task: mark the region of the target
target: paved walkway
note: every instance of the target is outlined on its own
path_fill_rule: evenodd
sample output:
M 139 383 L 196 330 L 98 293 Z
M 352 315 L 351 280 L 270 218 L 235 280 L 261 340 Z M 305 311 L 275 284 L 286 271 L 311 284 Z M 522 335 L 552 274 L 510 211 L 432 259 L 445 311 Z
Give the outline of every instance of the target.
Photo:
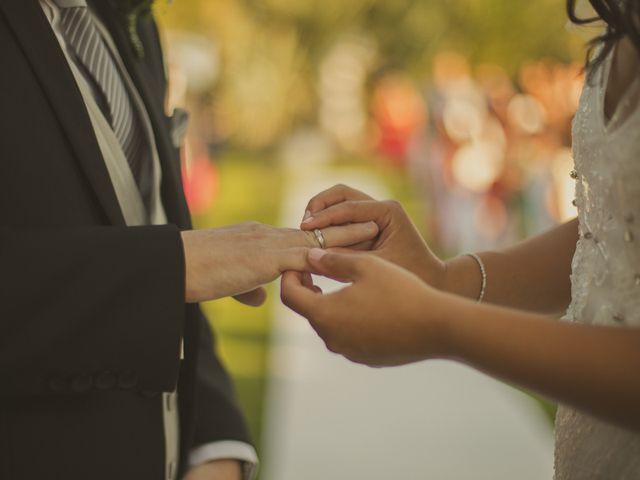
M 552 476 L 552 436 L 550 428 L 537 406 L 526 396 L 498 382 L 464 367 L 447 362 L 428 362 L 399 368 L 377 370 L 353 364 L 329 352 L 304 320 L 278 304 L 275 317 L 271 381 L 267 401 L 262 480 L 550 480 Z M 334 178 L 319 167 L 294 174 L 283 209 L 281 226 L 296 226 L 309 196 L 337 182 L 350 184 L 381 198 L 388 197 L 375 178 L 367 178 L 361 173 Z M 320 284 L 325 290 L 336 287 L 324 279 Z

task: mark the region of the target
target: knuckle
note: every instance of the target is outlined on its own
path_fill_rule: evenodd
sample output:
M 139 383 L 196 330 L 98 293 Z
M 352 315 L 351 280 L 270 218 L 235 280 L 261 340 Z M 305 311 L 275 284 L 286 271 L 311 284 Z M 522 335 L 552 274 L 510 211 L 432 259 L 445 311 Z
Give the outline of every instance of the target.
M 256 230 L 258 229 L 263 225 L 256 221 L 244 221 L 246 222 L 242 222 L 241 225 L 242 226 L 250 230 Z
M 253 231 L 258 235 L 262 237 L 267 237 L 272 235 L 277 232 L 277 228 L 270 225 L 262 224 L 263 223 L 258 223 L 252 227 Z
M 361 196 L 362 194 L 361 192 L 345 184 L 341 184 L 343 183 L 337 185 L 339 191 L 345 199 L 353 198 L 357 198 Z
M 325 345 L 328 350 L 333 353 L 339 353 L 339 346 L 335 339 L 333 337 L 329 337 L 324 339 Z
M 354 363 L 365 363 L 365 356 L 363 356 L 361 352 L 357 350 L 354 350 L 346 352 L 343 355 L 346 359 Z
M 290 257 L 289 263 L 296 266 L 296 268 L 301 269 L 306 269 L 308 265 L 307 258 L 307 254 L 310 247 L 304 246 L 306 247 L 294 247 L 288 250 L 288 254 Z
M 317 240 L 314 232 L 312 231 L 305 231 L 301 232 L 303 236 L 303 242 L 306 246 L 311 247 L 318 247 L 319 245 L 318 240 Z M 302 251 L 301 254 L 306 254 L 306 251 Z
M 319 205 L 321 204 L 321 201 L 322 193 L 311 198 L 308 203 L 306 209 L 307 211 L 314 212 Z
M 389 200 L 384 201 L 384 203 L 387 207 L 390 210 L 394 212 L 401 211 L 402 207 L 401 203 L 397 200 L 393 199 Z

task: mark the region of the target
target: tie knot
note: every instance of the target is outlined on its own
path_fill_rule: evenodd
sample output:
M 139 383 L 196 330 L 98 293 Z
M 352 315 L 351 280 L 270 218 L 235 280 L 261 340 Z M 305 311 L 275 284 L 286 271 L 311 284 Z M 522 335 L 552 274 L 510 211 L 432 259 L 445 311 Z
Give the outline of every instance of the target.
M 61 9 L 70 8 L 87 7 L 87 3 L 86 0 L 53 0 L 56 5 Z

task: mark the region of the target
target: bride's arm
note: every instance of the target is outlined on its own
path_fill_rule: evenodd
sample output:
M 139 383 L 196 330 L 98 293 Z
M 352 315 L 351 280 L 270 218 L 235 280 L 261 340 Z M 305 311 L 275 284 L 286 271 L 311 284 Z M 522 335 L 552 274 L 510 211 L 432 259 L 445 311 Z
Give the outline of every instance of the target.
M 481 304 L 431 288 L 409 272 L 371 255 L 327 254 L 313 250 L 309 260 L 312 271 L 353 283 L 339 292 L 323 295 L 313 288 L 304 276 L 288 271 L 282 282 L 282 296 L 286 304 L 306 317 L 325 341 L 329 349 L 357 362 L 375 366 L 399 365 L 434 358 L 452 359 L 467 364 L 492 376 L 537 392 L 552 399 L 626 427 L 640 431 L 640 328 L 591 326 L 554 320 L 546 316 L 493 305 Z
M 376 241 L 359 247 L 370 249 L 380 257 L 409 270 L 436 288 L 473 299 L 478 298 L 482 281 L 480 270 L 476 261 L 467 255 L 444 262 L 434 255 L 420 235 L 398 202 L 375 201 L 364 193 L 339 184 L 319 194 L 309 202 L 302 229 L 309 230 L 353 222 L 375 221 L 381 231 Z M 565 310 L 570 300 L 570 268 L 578 237 L 578 224 L 575 220 L 502 251 L 480 253 L 485 264 L 488 277 L 485 298 L 487 302 L 543 313 L 554 314 Z
M 587 325 L 575 322 L 561 322 L 538 315 L 501 307 L 457 301 L 448 297 L 442 301 L 450 311 L 444 315 L 449 356 L 500 379 L 522 386 L 554 400 L 626 427 L 640 431 L 640 378 L 637 373 L 640 366 L 640 329 L 628 327 L 608 327 Z
M 564 312 L 570 300 L 571 289 L 570 276 L 572 259 L 578 238 L 578 221 L 575 219 L 501 251 L 485 252 L 478 254 L 485 266 L 487 276 L 484 301 L 540 313 L 554 314 Z M 483 279 L 478 263 L 470 256 L 460 256 L 445 262 L 446 270 L 443 282 L 443 290 L 477 300 Z

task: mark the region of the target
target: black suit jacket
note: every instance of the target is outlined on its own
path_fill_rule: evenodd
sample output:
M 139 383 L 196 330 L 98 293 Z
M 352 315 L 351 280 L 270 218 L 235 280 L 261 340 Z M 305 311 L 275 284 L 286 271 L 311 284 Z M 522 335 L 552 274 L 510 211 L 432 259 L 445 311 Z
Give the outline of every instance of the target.
M 212 350 L 212 334 L 198 306 L 184 304 L 184 266 L 180 230 L 191 226 L 181 186 L 178 152 L 172 145 L 163 108 L 166 86 L 161 48 L 155 23 L 142 20 L 137 27 L 146 51 L 143 60 L 136 59 L 122 26 L 107 0 L 94 0 L 94 7 L 110 31 L 150 113 L 163 172 L 162 195 L 170 226 L 126 227 L 79 90 L 51 28 L 37 0 L 0 0 L 0 480 L 70 479 L 97 480 L 159 480 L 164 478 L 164 439 L 160 393 L 179 387 L 182 472 L 189 449 L 216 440 L 249 441 L 246 429 L 235 402 L 228 377 Z M 185 337 L 185 361 L 179 362 L 180 338 Z

